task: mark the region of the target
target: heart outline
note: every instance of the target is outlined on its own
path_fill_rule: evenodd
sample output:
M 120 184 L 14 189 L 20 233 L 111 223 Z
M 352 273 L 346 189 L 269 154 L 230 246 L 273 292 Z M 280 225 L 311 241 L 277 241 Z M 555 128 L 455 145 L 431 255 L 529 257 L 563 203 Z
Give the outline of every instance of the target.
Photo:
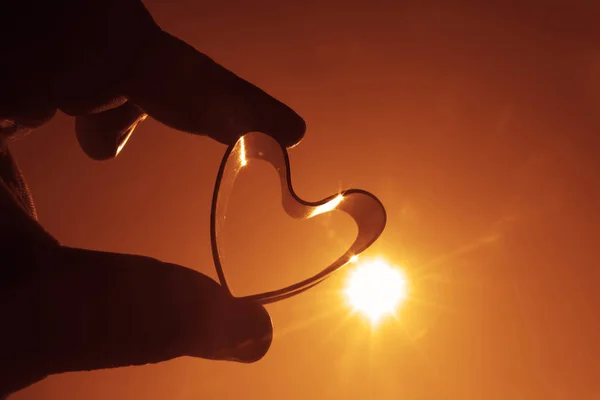
M 220 283 L 233 298 L 257 301 L 262 304 L 267 304 L 282 300 L 304 292 L 322 282 L 346 265 L 356 256 L 368 249 L 381 235 L 386 226 L 387 216 L 384 206 L 376 196 L 362 189 L 348 189 L 314 202 L 307 201 L 299 197 L 294 190 L 292 185 L 289 156 L 285 147 L 270 136 L 260 132 L 251 132 L 242 136 L 226 150 L 218 171 L 213 193 L 210 222 L 210 235 L 213 260 Z M 273 166 L 279 175 L 283 207 L 288 215 L 296 219 L 309 219 L 321 214 L 337 210 L 343 211 L 354 220 L 358 228 L 357 236 L 346 252 L 323 270 L 299 282 L 275 290 L 244 296 L 234 296 L 227 281 L 221 261 L 218 239 L 220 231 L 219 216 L 221 209 L 225 210 L 228 199 L 240 170 L 248 164 L 248 160 L 263 160 Z M 222 218 L 227 218 L 223 211 Z

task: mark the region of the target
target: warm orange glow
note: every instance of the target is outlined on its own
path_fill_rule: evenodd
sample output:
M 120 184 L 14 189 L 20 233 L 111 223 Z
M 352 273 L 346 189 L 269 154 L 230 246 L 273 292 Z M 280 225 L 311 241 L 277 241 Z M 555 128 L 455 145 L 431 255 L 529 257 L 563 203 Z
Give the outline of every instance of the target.
M 140 124 L 117 159 L 103 163 L 89 160 L 76 141 L 73 117 L 61 112 L 48 124 L 8 144 L 31 190 L 43 228 L 67 247 L 140 255 L 179 265 L 215 279 L 209 235 L 210 209 L 216 175 L 227 145 L 209 138 L 225 131 L 230 139 L 254 130 L 285 138 L 289 131 L 274 99 L 279 99 L 306 120 L 305 140 L 289 152 L 292 182 L 300 196 L 315 201 L 335 190 L 363 188 L 377 196 L 386 208 L 388 224 L 375 245 L 324 283 L 296 297 L 266 307 L 274 323 L 274 341 L 266 357 L 255 364 L 223 363 L 184 357 L 156 365 L 54 375 L 13 396 L 15 400 L 195 399 L 302 400 L 318 399 L 431 400 L 600 400 L 600 289 L 600 117 L 600 55 L 597 2 L 586 0 L 532 2 L 493 1 L 479 8 L 469 1 L 407 1 L 339 2 L 262 2 L 181 0 L 176 2 L 144 1 L 159 26 L 247 80 L 240 92 L 177 62 L 188 58 L 150 58 L 161 43 L 147 40 L 131 50 L 122 72 L 88 76 L 83 65 L 96 64 L 79 52 L 84 46 L 68 45 L 74 73 L 53 81 L 64 63 L 55 59 L 56 74 L 41 70 L 40 86 L 38 95 L 49 92 L 83 110 L 85 100 L 125 91 L 134 103 L 145 98 L 150 116 Z M 284 211 L 278 174 L 254 152 L 248 137 L 236 147 L 235 164 L 241 171 L 229 201 L 223 232 L 225 272 L 238 296 L 260 292 L 304 280 L 347 251 L 358 232 L 350 217 L 337 210 L 308 220 L 292 218 Z M 152 318 L 162 305 L 182 306 L 182 311 L 156 327 L 183 335 L 168 351 L 195 344 L 206 327 L 194 281 L 180 282 L 166 275 L 160 292 L 146 302 L 139 293 L 153 286 L 140 267 L 126 300 L 141 311 L 131 318 Z M 404 274 L 406 297 L 376 325 L 346 293 L 355 270 L 379 256 Z M 31 326 L 33 315 L 14 315 L 16 320 L 1 319 L 6 332 Z M 131 11 L 127 2 L 79 1 L 81 5 L 115 4 L 114 13 Z M 94 295 L 109 281 L 80 285 L 81 294 Z M 153 26 L 131 35 L 128 30 L 115 56 Z M 7 256 L 0 252 L 1 283 L 9 288 Z M 206 89 L 179 81 L 179 74 L 202 78 Z M 56 299 L 80 311 L 85 303 L 66 295 Z M 48 292 L 32 293 L 22 304 L 33 307 Z M 56 276 L 38 284 L 39 291 L 66 281 Z M 253 84 L 273 97 L 264 102 L 253 96 Z M 88 320 L 102 328 L 110 328 L 107 314 Z M 110 119 L 97 126 L 100 141 L 105 130 L 121 119 Z M 91 266 L 61 266 L 81 277 Z M 15 71 L 21 60 L 11 59 L 1 71 Z M 18 303 L 0 303 L 8 312 L 17 311 Z M 12 74 L 4 72 L 2 84 L 12 86 Z M 135 355 L 152 344 L 149 333 Z M 53 57 L 35 53 L 36 64 Z M 106 43 L 118 35 L 103 35 L 97 42 Z M 177 132 L 175 127 L 188 128 L 199 135 Z M 17 31 L 5 40 L 16 47 Z M 105 265 L 106 270 L 138 266 Z M 128 82 L 107 81 L 118 74 Z M 48 313 L 48 323 L 61 320 Z M 0 232 L 9 226 L 0 218 Z
M 404 275 L 401 270 L 380 259 L 357 262 L 356 267 L 351 271 L 345 291 L 345 294 L 351 306 L 356 310 L 366 314 L 373 323 L 378 323 L 385 315 L 393 315 L 407 295 L 406 281 Z

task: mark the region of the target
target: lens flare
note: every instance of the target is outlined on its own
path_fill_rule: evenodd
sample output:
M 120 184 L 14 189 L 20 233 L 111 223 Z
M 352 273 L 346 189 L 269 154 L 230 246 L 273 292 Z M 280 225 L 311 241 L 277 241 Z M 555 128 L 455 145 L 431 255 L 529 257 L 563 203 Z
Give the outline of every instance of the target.
M 389 264 L 381 259 L 363 261 L 357 260 L 354 269 L 352 269 L 344 292 L 349 303 L 354 309 L 366 315 L 374 325 L 387 315 L 394 315 L 396 310 L 407 296 L 407 288 L 405 276 L 400 269 Z

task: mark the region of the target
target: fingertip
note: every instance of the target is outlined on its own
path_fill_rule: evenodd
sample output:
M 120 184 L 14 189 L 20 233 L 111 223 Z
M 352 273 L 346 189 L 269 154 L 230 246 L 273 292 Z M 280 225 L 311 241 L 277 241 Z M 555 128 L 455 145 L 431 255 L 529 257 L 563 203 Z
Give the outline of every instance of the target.
M 296 125 L 296 129 L 293 129 L 290 134 L 290 140 L 288 144 L 284 144 L 289 148 L 292 148 L 301 143 L 306 133 L 307 128 L 306 123 L 304 119 L 298 115 L 299 122 Z
M 209 358 L 220 360 L 248 363 L 253 363 L 262 359 L 267 353 L 272 343 L 273 337 L 273 328 L 270 316 L 266 309 L 261 304 L 251 301 L 236 299 L 232 299 L 228 306 L 219 315 L 221 329 L 216 332 L 218 336 L 214 352 Z
M 266 355 L 272 343 L 273 337 L 273 329 L 271 317 L 263 305 L 252 301 L 237 300 L 236 310 L 233 314 L 236 321 L 232 328 L 239 332 L 243 332 L 240 337 L 239 345 L 237 346 L 233 355 L 233 360 L 246 363 L 250 363 L 258 361 Z
M 76 117 L 75 124 L 75 130 L 78 142 L 83 151 L 92 159 L 98 161 L 102 161 L 114 158 L 118 155 L 125 145 L 140 122 L 146 118 L 146 114 L 136 106 L 129 102 L 125 103 L 114 108 L 96 113 Z
M 282 109 L 278 115 L 273 115 L 269 118 L 265 118 L 267 126 L 271 124 L 274 126 L 266 128 L 264 133 L 270 134 L 273 137 L 283 146 L 287 148 L 292 148 L 299 144 L 304 137 L 306 130 L 306 122 L 302 117 L 289 107 L 280 102 Z
M 303 118 L 299 116 L 296 112 L 284 104 L 273 98 L 268 99 L 266 92 L 261 101 L 253 104 L 249 99 L 246 106 L 251 117 L 245 118 L 240 118 L 241 114 L 232 114 L 231 122 L 235 122 L 225 128 L 214 129 L 207 135 L 217 141 L 226 145 L 232 145 L 244 135 L 250 132 L 258 131 L 266 134 L 274 138 L 279 144 L 288 149 L 292 148 L 299 144 L 304 137 L 306 130 L 306 124 Z

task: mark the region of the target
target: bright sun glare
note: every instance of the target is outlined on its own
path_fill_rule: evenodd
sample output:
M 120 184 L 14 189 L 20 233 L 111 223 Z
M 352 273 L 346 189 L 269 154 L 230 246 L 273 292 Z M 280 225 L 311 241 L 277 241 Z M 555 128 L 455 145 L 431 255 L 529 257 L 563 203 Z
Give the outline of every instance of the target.
M 362 261 L 358 260 L 351 260 L 355 263 L 352 267 L 345 291 L 345 294 L 350 304 L 355 310 L 366 314 L 374 325 L 387 315 L 393 315 L 407 295 L 406 280 L 401 270 L 380 259 Z

